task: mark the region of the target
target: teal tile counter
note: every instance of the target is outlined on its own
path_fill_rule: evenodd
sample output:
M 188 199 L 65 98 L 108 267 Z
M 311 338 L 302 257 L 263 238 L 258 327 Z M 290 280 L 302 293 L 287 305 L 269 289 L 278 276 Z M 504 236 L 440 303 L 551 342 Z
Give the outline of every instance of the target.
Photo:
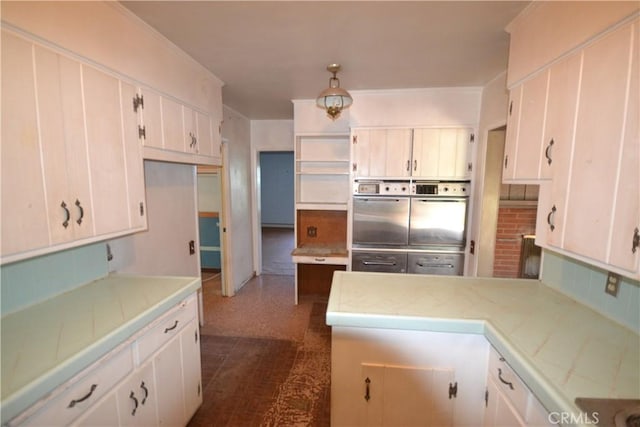
M 326 317 L 327 324 L 334 327 L 344 326 L 483 334 L 528 385 L 549 412 L 580 412 L 574 403 L 576 397 L 625 398 L 640 399 L 640 328 L 632 330 L 610 320 L 591 309 L 534 280 L 525 280 L 348 272 L 336 272 L 333 279 Z
M 2 317 L 1 322 L 1 374 L 2 424 L 122 343 L 157 317 L 202 287 L 199 277 L 145 277 L 122 275 L 111 275 L 74 289 L 40 303 Z

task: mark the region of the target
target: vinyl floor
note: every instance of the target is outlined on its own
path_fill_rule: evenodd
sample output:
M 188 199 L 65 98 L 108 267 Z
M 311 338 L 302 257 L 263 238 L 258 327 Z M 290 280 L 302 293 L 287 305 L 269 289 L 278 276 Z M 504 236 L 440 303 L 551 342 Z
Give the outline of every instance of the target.
M 220 296 L 219 275 L 203 275 L 203 298 L 205 323 L 201 330 L 201 346 L 203 403 L 190 422 L 188 426 L 330 426 L 330 346 L 331 328 L 325 325 L 326 297 L 305 296 L 295 306 L 293 275 L 264 274 L 251 280 L 232 298 Z M 285 242 L 275 243 L 286 247 Z

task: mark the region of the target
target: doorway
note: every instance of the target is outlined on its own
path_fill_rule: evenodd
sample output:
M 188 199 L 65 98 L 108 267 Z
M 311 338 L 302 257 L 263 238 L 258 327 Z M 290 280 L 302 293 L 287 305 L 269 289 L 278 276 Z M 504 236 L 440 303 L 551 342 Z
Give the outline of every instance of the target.
M 221 228 L 222 206 L 222 190 L 220 169 L 212 167 L 198 167 L 197 174 L 197 197 L 198 211 L 199 249 L 202 283 L 203 287 L 208 285 L 215 294 L 223 294 L 222 283 L 222 255 Z
M 295 271 L 290 252 L 294 249 L 294 215 L 295 211 L 294 196 L 294 151 L 266 151 L 259 152 L 258 165 L 258 180 L 260 205 L 261 257 L 261 274 L 269 274 L 293 276 Z
M 539 248 L 531 243 L 535 237 L 535 226 L 537 207 L 538 185 L 524 185 L 502 184 L 502 176 L 506 131 L 506 126 L 488 131 L 485 163 L 484 186 L 482 197 L 479 242 L 477 250 L 478 256 L 477 275 L 483 277 L 503 277 L 507 278 L 528 277 L 537 277 L 539 270 Z M 529 256 L 523 258 L 525 251 Z

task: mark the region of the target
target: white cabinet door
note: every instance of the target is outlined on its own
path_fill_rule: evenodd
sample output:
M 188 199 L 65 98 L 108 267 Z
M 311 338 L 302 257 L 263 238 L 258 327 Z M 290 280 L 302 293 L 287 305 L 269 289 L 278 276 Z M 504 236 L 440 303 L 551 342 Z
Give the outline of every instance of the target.
M 516 410 L 509 402 L 505 395 L 501 391 L 492 378 L 488 379 L 487 400 L 487 406 L 483 426 L 486 427 L 523 427 L 527 425 L 522 419 Z
M 43 175 L 40 154 L 40 148 L 32 44 L 3 30 L 2 32 L 2 71 L 1 75 L 2 91 L 2 100 L 1 195 L 2 234 L 1 252 L 3 256 L 49 245 L 49 232 Z
M 453 425 L 453 412 L 455 399 L 449 399 L 448 394 L 449 384 L 453 382 L 453 371 L 405 366 L 395 366 L 362 364 L 362 385 L 363 395 L 361 400 L 364 407 L 361 425 L 368 426 L 449 426 Z
M 87 410 L 84 414 L 71 424 L 74 427 L 79 427 L 83 426 L 92 427 L 113 427 L 119 425 L 119 416 L 116 392 L 114 391 L 107 395 L 107 396 Z
M 89 172 L 84 125 L 81 68 L 79 63 L 64 57 L 50 50 L 35 46 L 34 53 L 38 102 L 38 111 L 40 119 L 40 136 L 42 151 L 42 160 L 50 224 L 51 244 L 57 244 L 92 236 L 94 217 L 91 198 Z
M 412 133 L 411 129 L 362 129 L 354 133 L 352 137 L 352 160 L 354 164 L 353 173 L 356 177 L 408 177 L 411 173 L 411 145 Z
M 122 109 L 123 129 L 122 133 L 125 158 L 125 166 L 127 186 L 130 228 L 133 229 L 144 229 L 147 225 L 147 221 L 145 197 L 145 187 L 144 172 L 141 148 L 139 143 L 138 130 L 138 121 L 136 116 L 130 108 L 131 100 L 136 95 L 136 90 L 134 86 L 124 82 L 120 82 L 121 97 Z
M 200 337 L 197 319 L 193 319 L 185 328 L 181 334 L 183 381 L 185 401 L 185 416 L 187 420 L 191 418 L 198 408 L 202 403 L 201 365 L 200 350 Z
M 85 121 L 87 140 L 86 150 L 89 161 L 95 234 L 100 235 L 129 230 L 129 206 L 125 156 L 125 141 L 123 137 L 122 110 L 119 80 L 90 66 L 82 65 L 85 111 Z
M 630 58 L 631 26 L 625 26 L 601 39 L 584 50 L 580 99 L 578 107 L 574 150 L 566 209 L 567 213 L 565 224 L 563 247 L 567 250 L 603 262 L 607 259 L 607 245 L 611 228 L 611 214 L 614 203 L 618 165 L 623 135 Z
M 163 142 L 163 148 L 166 150 L 185 152 L 185 143 L 183 121 L 183 116 L 182 105 L 173 100 L 163 96 L 161 99 L 162 122 Z
M 182 371 L 181 348 L 180 340 L 177 335 L 162 349 L 158 353 L 154 358 L 154 363 L 156 386 L 156 391 L 158 410 L 158 420 L 160 426 L 170 426 L 185 425 L 186 423 L 184 400 L 184 391 L 182 385 L 183 374 Z
M 434 179 L 464 179 L 468 177 L 469 146 L 471 138 L 471 129 L 413 129 L 413 141 L 411 171 L 413 178 Z
M 157 414 L 157 400 L 153 366 L 152 362 L 148 362 L 140 367 L 119 386 L 116 392 L 118 404 L 120 426 L 153 426 L 158 425 Z
M 515 169 L 517 153 L 517 141 L 520 117 L 520 108 L 523 86 L 519 85 L 511 90 L 508 110 L 507 115 L 507 120 L 505 142 L 502 181 L 507 182 L 514 179 L 515 175 Z
M 214 143 L 212 135 L 211 120 L 209 116 L 198 111 L 196 112 L 197 128 L 197 142 L 198 154 L 210 157 L 212 157 L 220 152 L 215 150 L 219 150 L 219 144 L 214 150 Z
M 143 100 L 143 104 L 136 110 L 140 116 L 140 123 L 144 128 L 144 136 L 142 142 L 144 146 L 159 148 L 163 148 L 162 121 L 162 106 L 160 94 L 150 89 L 144 88 L 139 88 L 139 94 Z
M 611 234 L 609 263 L 613 265 L 640 275 L 640 247 L 636 246 L 640 243 L 640 192 L 639 188 L 640 178 L 640 130 L 639 126 L 640 114 L 640 80 L 639 54 L 640 44 L 639 35 L 640 21 L 634 25 L 634 42 L 628 94 L 626 120 L 620 157 L 620 167 Z
M 543 71 L 512 91 L 512 101 L 515 105 L 510 107 L 510 114 L 507 125 L 508 129 L 505 150 L 505 168 L 503 174 L 503 182 L 535 181 L 540 178 L 540 159 L 542 155 L 542 134 L 544 126 L 548 78 L 548 71 Z M 518 117 L 514 117 L 517 113 Z

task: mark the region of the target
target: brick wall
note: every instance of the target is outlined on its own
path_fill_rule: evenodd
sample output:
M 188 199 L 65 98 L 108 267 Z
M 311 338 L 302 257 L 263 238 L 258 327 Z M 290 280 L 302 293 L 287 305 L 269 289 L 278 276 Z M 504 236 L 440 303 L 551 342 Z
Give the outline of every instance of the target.
M 522 236 L 535 233 L 536 212 L 537 212 L 536 206 L 502 206 L 499 208 L 494 261 L 494 277 L 512 278 L 516 278 L 520 276 L 520 257 L 522 240 Z

